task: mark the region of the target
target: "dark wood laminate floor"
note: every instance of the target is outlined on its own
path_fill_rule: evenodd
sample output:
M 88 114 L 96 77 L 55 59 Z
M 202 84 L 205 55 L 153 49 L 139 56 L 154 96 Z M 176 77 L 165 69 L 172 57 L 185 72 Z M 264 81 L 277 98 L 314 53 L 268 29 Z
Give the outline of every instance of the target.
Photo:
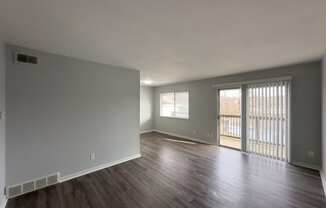
M 282 207 L 326 207 L 326 202 L 323 192 L 320 178 L 317 172 L 288 165 L 280 162 L 241 153 L 237 151 L 203 144 L 186 144 L 165 140 L 163 135 L 153 134 L 142 135 L 141 142 L 141 148 L 142 158 L 137 159 L 118 165 L 60 184 L 10 200 L 7 207 L 12 208 L 110 208 L 130 207 L 157 208 L 166 207 L 177 208 L 192 207 L 196 208 L 209 207 L 225 207 L 229 208 L 238 207 L 258 208 L 269 207 L 273 208 Z

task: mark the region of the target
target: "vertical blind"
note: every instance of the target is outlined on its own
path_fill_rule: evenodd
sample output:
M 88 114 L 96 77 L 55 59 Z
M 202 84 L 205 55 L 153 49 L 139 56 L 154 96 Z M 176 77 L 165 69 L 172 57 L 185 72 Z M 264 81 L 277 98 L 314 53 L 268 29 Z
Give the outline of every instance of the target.
M 249 84 L 247 87 L 247 131 L 246 129 L 247 139 L 246 148 L 247 152 L 253 153 L 281 160 L 288 161 L 289 125 L 289 93 L 290 81 L 273 81 L 257 84 Z

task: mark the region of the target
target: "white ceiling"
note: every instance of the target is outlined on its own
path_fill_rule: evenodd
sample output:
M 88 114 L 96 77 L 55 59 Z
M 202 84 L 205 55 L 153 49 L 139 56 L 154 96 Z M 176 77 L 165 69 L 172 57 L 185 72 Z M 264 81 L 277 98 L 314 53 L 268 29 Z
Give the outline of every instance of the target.
M 122 66 L 140 70 L 142 80 L 153 80 L 153 85 L 159 85 L 168 83 L 236 73 L 310 60 L 320 59 L 326 51 L 326 0 L 321 0 L 0 0 L 0 38 L 10 43 L 54 53 L 109 64 Z

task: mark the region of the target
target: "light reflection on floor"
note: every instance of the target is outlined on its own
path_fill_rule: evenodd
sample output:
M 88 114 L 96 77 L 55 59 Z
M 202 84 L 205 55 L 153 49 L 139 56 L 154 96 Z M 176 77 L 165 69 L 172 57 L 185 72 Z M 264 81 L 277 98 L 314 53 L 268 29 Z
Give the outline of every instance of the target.
M 180 140 L 178 140 L 166 138 L 164 139 L 170 141 L 175 142 L 189 144 L 193 144 L 191 145 L 195 144 L 196 144 L 196 143 L 188 141 Z

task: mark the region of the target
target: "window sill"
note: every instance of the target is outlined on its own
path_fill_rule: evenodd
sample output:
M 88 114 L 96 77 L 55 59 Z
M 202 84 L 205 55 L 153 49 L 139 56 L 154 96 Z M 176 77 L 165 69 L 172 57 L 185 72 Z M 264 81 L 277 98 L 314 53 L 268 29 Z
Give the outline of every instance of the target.
M 185 120 L 189 120 L 189 118 L 173 117 L 171 116 L 160 116 L 160 118 L 164 118 L 173 119 L 178 119 Z

